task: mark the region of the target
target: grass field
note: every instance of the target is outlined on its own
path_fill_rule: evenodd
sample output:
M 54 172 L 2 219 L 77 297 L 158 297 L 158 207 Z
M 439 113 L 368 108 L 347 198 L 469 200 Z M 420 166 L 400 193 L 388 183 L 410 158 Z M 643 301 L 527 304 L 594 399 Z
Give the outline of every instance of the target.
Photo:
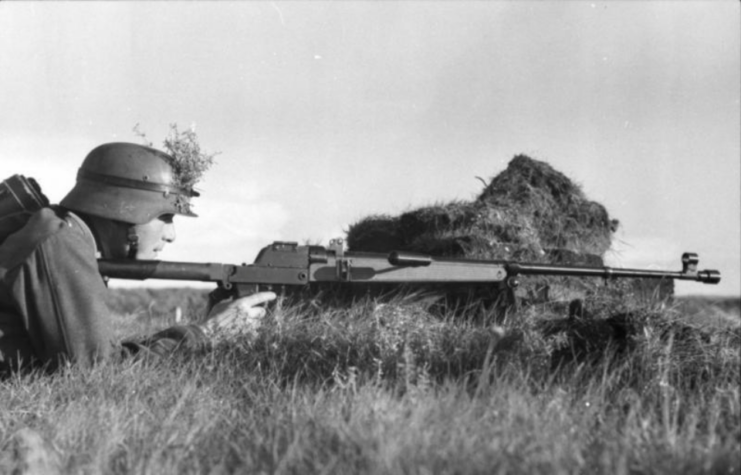
M 70 367 L 53 376 L 25 375 L 0 383 L 0 442 L 3 448 L 0 473 L 13 470 L 14 433 L 27 426 L 40 434 L 67 473 L 309 473 L 426 474 L 430 473 L 655 474 L 695 473 L 734 474 L 741 472 L 741 320 L 738 299 L 685 298 L 669 309 L 631 308 L 628 316 L 636 331 L 622 341 L 599 339 L 580 354 L 572 330 L 543 336 L 542 323 L 557 317 L 544 307 L 525 308 L 494 324 L 432 317 L 411 297 L 386 303 L 367 301 L 346 309 L 321 310 L 288 306 L 275 310 L 254 341 L 244 340 L 222 345 L 209 354 L 177 357 L 161 362 L 128 361 L 101 365 L 89 371 Z M 188 300 L 181 291 L 128 291 L 114 295 L 119 335 L 149 332 L 173 323 L 178 306 L 187 320 L 199 312 L 201 290 Z M 597 311 L 594 318 L 604 320 L 607 316 Z

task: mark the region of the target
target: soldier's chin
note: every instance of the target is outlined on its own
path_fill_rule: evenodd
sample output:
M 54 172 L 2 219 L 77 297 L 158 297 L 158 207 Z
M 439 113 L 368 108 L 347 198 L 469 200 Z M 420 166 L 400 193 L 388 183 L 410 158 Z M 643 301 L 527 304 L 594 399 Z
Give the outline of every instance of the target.
M 160 251 L 156 250 L 149 250 L 147 251 L 139 251 L 136 256 L 137 261 L 138 260 L 154 260 L 158 259 L 158 256 Z

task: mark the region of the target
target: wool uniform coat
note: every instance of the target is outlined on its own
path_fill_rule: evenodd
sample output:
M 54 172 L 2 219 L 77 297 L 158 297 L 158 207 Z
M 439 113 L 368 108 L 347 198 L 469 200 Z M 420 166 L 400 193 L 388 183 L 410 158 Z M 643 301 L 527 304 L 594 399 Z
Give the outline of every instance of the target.
M 186 351 L 199 351 L 208 348 L 208 340 L 200 327 L 193 325 L 173 327 L 150 337 L 121 342 L 114 341 L 111 313 L 106 304 L 107 287 L 98 270 L 96 242 L 90 228 L 72 212 L 56 207 L 44 208 L 32 215 L 24 227 L 7 238 L 0 246 L 0 374 L 7 374 L 16 369 L 42 366 L 51 372 L 65 361 L 88 366 L 96 361 L 122 357 L 133 354 L 164 356 L 178 349 Z

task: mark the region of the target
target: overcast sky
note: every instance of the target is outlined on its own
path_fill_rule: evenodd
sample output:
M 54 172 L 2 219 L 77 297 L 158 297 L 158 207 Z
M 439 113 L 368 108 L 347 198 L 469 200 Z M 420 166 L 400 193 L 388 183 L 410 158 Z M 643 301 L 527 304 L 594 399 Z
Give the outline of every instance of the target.
M 140 140 L 131 130 L 136 123 L 158 145 L 171 124 L 194 126 L 205 149 L 221 152 L 216 166 L 200 185 L 199 219 L 177 219 L 178 240 L 161 255 L 162 259 L 250 263 L 259 249 L 274 240 L 326 242 L 343 235 L 348 225 L 376 212 L 393 214 L 437 202 L 472 199 L 482 189 L 478 177 L 490 178 L 502 171 L 513 156 L 521 152 L 548 163 L 581 185 L 589 198 L 601 202 L 622 225 L 608 259 L 610 265 L 678 269 L 682 251 L 699 252 L 701 267 L 721 269 L 724 281 L 718 287 L 682 282 L 677 292 L 740 295 L 741 198 L 740 11 L 738 0 L 687 2 L 209 2 L 0 2 L 0 179 L 15 173 L 36 177 L 51 199 L 58 202 L 74 184 L 76 171 L 84 156 L 99 143 Z

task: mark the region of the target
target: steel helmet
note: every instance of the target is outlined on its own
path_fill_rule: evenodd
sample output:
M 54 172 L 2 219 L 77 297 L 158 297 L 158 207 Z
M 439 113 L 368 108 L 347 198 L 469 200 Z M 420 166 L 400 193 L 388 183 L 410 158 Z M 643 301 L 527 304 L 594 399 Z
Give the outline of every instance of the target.
M 160 151 L 146 146 L 129 143 L 109 143 L 98 146 L 88 154 L 78 172 L 75 186 L 59 204 L 63 207 L 95 216 L 120 221 L 131 224 L 143 224 L 165 214 L 178 214 L 193 217 L 197 215 L 191 211 L 189 199 L 200 194 L 191 189 L 179 187 L 176 183 L 172 162 L 172 157 Z

